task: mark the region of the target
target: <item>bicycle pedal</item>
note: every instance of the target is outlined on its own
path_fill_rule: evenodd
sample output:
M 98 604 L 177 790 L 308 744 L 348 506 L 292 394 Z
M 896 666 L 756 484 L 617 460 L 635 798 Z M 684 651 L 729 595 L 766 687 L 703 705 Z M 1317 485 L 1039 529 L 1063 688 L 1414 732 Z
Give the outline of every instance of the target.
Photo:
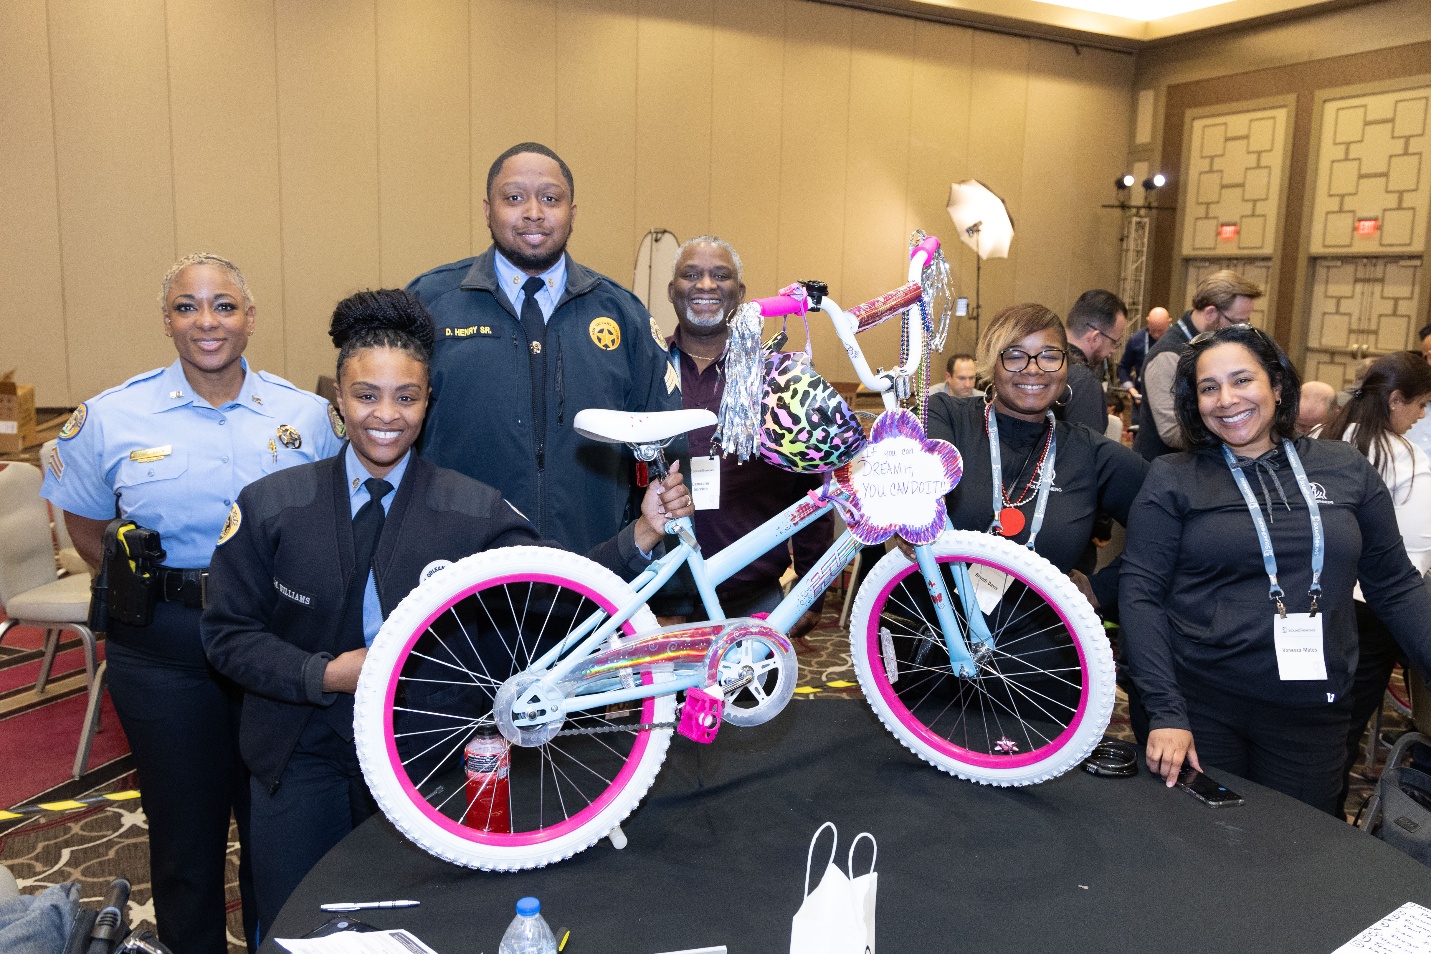
M 710 744 L 716 738 L 721 722 L 724 703 L 723 696 L 712 694 L 698 688 L 687 689 L 677 732 L 701 744 Z

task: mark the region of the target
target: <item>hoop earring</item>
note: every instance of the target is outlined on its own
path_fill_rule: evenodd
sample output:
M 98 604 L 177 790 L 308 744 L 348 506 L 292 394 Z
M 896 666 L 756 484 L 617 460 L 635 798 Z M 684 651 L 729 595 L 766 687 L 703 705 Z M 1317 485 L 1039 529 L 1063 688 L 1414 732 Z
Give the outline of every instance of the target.
M 987 406 L 993 403 L 995 396 L 995 389 L 993 383 L 990 383 L 986 388 L 984 394 L 984 404 Z
M 1055 406 L 1064 407 L 1071 401 L 1073 394 L 1071 386 L 1072 385 L 1066 384 L 1067 392 L 1067 396 L 1054 402 Z

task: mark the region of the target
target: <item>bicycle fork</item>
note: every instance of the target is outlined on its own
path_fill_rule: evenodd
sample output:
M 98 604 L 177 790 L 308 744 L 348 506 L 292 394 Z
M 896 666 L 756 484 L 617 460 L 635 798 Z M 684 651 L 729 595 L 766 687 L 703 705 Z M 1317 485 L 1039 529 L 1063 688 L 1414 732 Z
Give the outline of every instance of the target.
M 955 614 L 940 566 L 933 552 L 933 544 L 915 547 L 916 559 L 930 596 L 951 663 L 951 667 L 960 677 L 970 678 L 978 674 L 979 668 L 974 656 L 982 657 L 992 650 L 993 641 L 980 606 L 977 601 L 967 565 L 962 562 L 952 562 L 949 566 L 966 625 L 961 626 Z

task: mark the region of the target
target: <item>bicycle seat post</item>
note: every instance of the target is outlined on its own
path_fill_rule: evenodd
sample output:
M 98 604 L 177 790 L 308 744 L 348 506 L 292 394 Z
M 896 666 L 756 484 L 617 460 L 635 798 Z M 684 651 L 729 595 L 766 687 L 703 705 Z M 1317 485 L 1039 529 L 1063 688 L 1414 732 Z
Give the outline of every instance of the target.
M 665 441 L 657 443 L 633 444 L 631 446 L 637 459 L 647 464 L 650 472 L 650 479 L 664 481 L 670 472 L 664 454 Z

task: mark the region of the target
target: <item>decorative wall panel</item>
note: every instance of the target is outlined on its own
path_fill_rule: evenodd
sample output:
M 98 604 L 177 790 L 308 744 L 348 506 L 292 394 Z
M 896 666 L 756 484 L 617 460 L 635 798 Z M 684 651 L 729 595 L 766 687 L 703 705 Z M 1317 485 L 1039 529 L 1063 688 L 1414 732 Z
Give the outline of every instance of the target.
M 1288 106 L 1204 116 L 1191 120 L 1180 204 L 1183 217 L 1182 254 L 1187 257 L 1271 256 L 1280 230 L 1281 202 L 1290 119 Z
M 1431 86 L 1411 89 L 1330 99 L 1323 103 L 1310 239 L 1311 254 L 1415 254 L 1425 250 L 1428 211 L 1431 207 Z
M 1168 306 L 1170 312 L 1175 317 L 1189 308 L 1197 285 L 1205 278 L 1222 269 L 1231 269 L 1261 286 L 1264 291 L 1263 297 L 1255 299 L 1251 323 L 1257 327 L 1270 331 L 1268 316 L 1271 306 L 1271 259 L 1188 259 L 1187 264 L 1184 297 L 1182 303 L 1173 303 Z
M 1322 258 L 1313 262 L 1304 378 L 1322 380 L 1339 388 L 1354 379 L 1356 362 L 1365 357 L 1375 357 L 1392 351 L 1420 346 L 1416 339 L 1422 262 L 1420 258 L 1367 257 Z

